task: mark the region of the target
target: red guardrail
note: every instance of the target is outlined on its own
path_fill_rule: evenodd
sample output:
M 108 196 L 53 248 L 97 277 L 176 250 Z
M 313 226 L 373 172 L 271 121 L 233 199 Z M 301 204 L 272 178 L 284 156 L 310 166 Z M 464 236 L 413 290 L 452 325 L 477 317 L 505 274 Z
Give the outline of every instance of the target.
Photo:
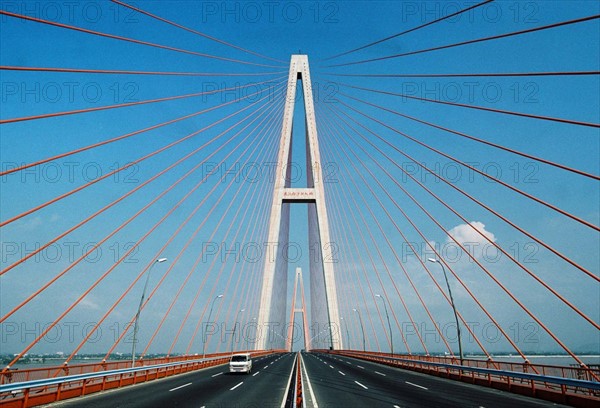
M 600 395 L 598 391 L 583 387 L 577 387 L 546 382 L 515 378 L 509 375 L 509 372 L 541 375 L 548 377 L 558 377 L 567 379 L 598 382 L 600 375 L 600 370 L 580 367 L 570 367 L 524 363 L 504 362 L 489 360 L 464 359 L 461 367 L 459 359 L 453 357 L 404 355 L 375 352 L 365 352 L 353 350 L 336 351 L 324 350 L 313 350 L 311 351 L 343 355 L 397 367 L 485 386 L 557 402 L 583 407 L 595 407 L 600 406 Z M 492 375 L 488 373 L 479 373 L 468 368 L 505 371 L 507 375 Z M 437 366 L 433 364 L 443 364 L 444 367 Z M 456 368 L 447 366 L 456 365 Z
M 210 360 L 198 362 L 200 356 L 182 356 L 142 360 L 136 361 L 136 367 L 141 369 L 133 373 L 111 375 L 91 380 L 79 380 L 51 386 L 19 390 L 19 392 L 4 393 L 0 394 L 0 407 L 5 408 L 26 408 L 90 394 L 96 392 L 117 388 L 165 377 L 228 363 L 231 352 L 207 355 L 206 359 Z M 3 371 L 0 375 L 0 384 L 11 384 L 51 378 L 131 368 L 131 361 L 121 360 L 86 364 L 80 364 L 69 366 L 57 366 L 19 370 Z M 271 350 L 267 351 L 249 351 L 254 357 L 258 356 L 281 352 L 281 350 Z M 162 364 L 171 364 L 181 362 L 170 367 L 158 368 L 152 368 L 151 366 Z M 149 367 L 145 371 L 143 367 Z

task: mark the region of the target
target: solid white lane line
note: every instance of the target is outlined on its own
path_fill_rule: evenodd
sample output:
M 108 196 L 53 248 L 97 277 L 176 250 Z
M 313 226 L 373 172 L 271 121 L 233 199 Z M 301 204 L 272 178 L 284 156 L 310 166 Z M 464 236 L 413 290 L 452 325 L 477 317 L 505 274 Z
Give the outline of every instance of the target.
M 257 372 L 252 375 L 253 376 L 255 376 L 259 374 L 259 372 Z
M 353 381 L 360 386 L 365 389 L 367 389 L 369 388 L 357 381 Z
M 318 404 L 314 394 L 313 390 L 308 374 L 304 361 L 301 354 L 300 358 L 302 362 L 301 367 L 304 371 L 304 378 L 306 379 L 306 383 L 308 386 L 309 391 L 311 399 L 313 404 L 313 408 L 318 408 Z
M 429 389 L 425 387 L 420 385 L 416 384 L 406 381 L 405 382 L 405 383 L 413 386 L 416 387 L 426 390 L 427 390 Z
M 243 384 L 243 382 L 241 382 L 235 386 L 231 388 L 230 389 L 230 390 L 234 390 Z
M 377 371 L 375 371 L 375 373 L 382 376 L 386 376 L 386 374 L 381 373 Z
M 338 371 L 341 375 L 345 376 L 346 374 L 340 371 Z
M 211 376 L 211 377 L 215 377 L 223 374 L 223 372 L 218 373 L 216 374 Z
M 287 381 L 286 384 L 290 384 L 291 383 L 293 374 L 295 369 L 295 365 L 297 358 L 297 354 L 294 359 L 294 362 L 292 363 L 290 373 Z M 283 397 L 280 407 L 281 408 L 285 408 L 286 403 L 289 392 L 289 387 L 285 387 L 285 391 Z M 296 398 L 292 395 L 292 399 Z
M 186 384 L 185 384 L 169 390 L 169 392 L 170 392 L 183 388 L 192 384 L 191 382 Z

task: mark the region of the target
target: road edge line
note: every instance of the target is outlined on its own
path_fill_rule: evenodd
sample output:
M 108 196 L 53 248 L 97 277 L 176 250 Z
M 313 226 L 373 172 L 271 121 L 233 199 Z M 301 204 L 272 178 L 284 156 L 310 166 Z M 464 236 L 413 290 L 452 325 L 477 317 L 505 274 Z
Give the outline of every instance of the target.
M 305 365 L 303 360 L 302 353 L 300 353 L 301 365 L 302 370 L 303 369 L 304 373 L 303 380 L 305 377 L 307 383 L 311 398 L 312 404 L 313 404 L 313 408 L 318 408 L 318 404 L 314 394 L 312 386 L 306 369 L 306 365 Z

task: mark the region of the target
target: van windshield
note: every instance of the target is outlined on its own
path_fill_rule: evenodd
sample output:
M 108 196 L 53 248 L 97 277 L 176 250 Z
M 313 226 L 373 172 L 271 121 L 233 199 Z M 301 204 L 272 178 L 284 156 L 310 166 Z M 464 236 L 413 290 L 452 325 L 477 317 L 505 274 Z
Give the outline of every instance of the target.
M 245 362 L 247 361 L 247 357 L 245 356 L 232 356 L 231 361 L 234 362 Z

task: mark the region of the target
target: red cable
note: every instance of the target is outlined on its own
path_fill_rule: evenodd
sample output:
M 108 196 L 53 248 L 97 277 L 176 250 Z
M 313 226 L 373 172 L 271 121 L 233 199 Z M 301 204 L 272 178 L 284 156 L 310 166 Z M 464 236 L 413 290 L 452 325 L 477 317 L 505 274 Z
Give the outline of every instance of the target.
M 127 169 L 176 145 L 192 137 L 196 136 L 197 132 L 175 141 L 153 152 L 133 161 L 128 163 L 124 166 L 116 169 L 102 176 L 57 197 L 22 213 L 0 223 L 0 227 L 2 227 L 50 205 L 105 179 L 117 173 Z M 253 105 L 248 105 L 246 108 L 242 108 L 230 115 L 229 115 L 221 120 L 224 120 L 245 110 L 249 109 Z M 261 98 L 258 102 L 270 97 L 270 94 L 265 97 Z M 249 95 L 243 98 L 247 98 Z
M 250 299 L 258 300 L 258 296 L 252 296 L 252 294 L 258 292 L 249 291 L 247 284 L 248 273 L 244 273 L 246 269 L 247 263 L 244 263 L 244 266 L 238 275 L 237 281 L 233 290 L 229 289 L 231 279 L 237 269 L 238 263 L 237 261 L 230 271 L 228 280 L 223 291 L 224 293 L 228 293 L 233 295 L 232 299 L 238 299 L 238 300 L 235 310 L 241 310 L 241 303 Z M 267 192 L 269 183 L 265 183 L 264 191 L 262 191 L 262 198 L 260 203 L 257 208 L 261 208 L 268 203 L 267 196 L 269 195 Z M 229 302 L 229 305 L 225 315 L 226 316 L 224 321 L 230 321 L 230 318 L 232 311 L 233 302 Z M 237 297 L 239 284 L 241 280 L 242 275 L 244 275 L 244 282 L 243 286 L 247 289 Z M 270 124 L 269 129 L 266 133 L 271 133 L 276 120 L 272 120 Z M 242 226 L 241 222 L 232 242 L 236 242 L 237 237 Z M 218 318 L 222 307 L 220 303 L 215 316 L 215 322 Z M 274 151 L 278 140 L 274 138 L 273 145 L 268 147 Z M 241 242 L 246 242 L 246 239 L 249 228 L 246 228 L 244 235 Z M 250 308 L 247 303 L 245 306 L 246 311 L 245 313 L 248 317 L 250 314 Z M 262 228 L 266 228 L 268 220 L 263 220 Z M 253 195 L 249 202 L 256 202 Z M 221 268 L 225 268 L 226 262 L 223 262 Z M 245 212 L 247 212 L 250 206 L 246 206 Z M 255 212 L 256 218 L 258 218 L 258 211 Z M 282 108 L 279 112 L 280 115 L 283 111 L 283 105 Z M 277 119 L 279 115 L 277 115 L 272 118 Z M 212 335 L 207 338 L 207 342 L 212 336 Z M 216 348 L 218 352 L 220 347 Z M 248 201 L 242 200 L 243 203 Z M 265 211 L 265 219 L 267 211 Z M 249 224 L 253 226 L 257 224 Z M 210 292 L 214 293 L 214 289 Z M 219 249 L 219 254 L 222 252 Z M 240 321 L 240 328 L 242 327 Z
M 45 336 L 48 332 L 78 304 L 105 278 L 125 259 L 163 222 L 203 183 L 200 181 L 195 188 L 191 190 L 175 205 L 139 240 L 136 245 L 131 248 L 111 267 L 99 278 L 70 306 L 57 318 L 27 347 L 10 362 L 9 366 L 14 364 L 17 361 Z M 181 226 L 179 230 L 189 221 L 189 217 Z M 143 274 L 145 270 L 137 277 L 136 282 Z M 224 148 L 225 144 L 218 149 Z M 168 243 L 162 248 L 164 249 Z M 205 201 L 207 197 L 203 200 Z
M 403 190 L 409 197 L 441 230 L 445 232 L 447 236 L 455 242 L 469 257 L 474 262 L 518 305 L 538 324 L 548 333 L 558 345 L 572 357 L 583 367 L 587 367 L 554 333 L 521 302 L 517 299 L 515 295 L 509 290 L 474 257 L 450 234 L 442 226 L 418 201 L 407 192 Z M 441 258 L 439 258 L 449 269 L 451 267 Z M 453 275 L 458 279 L 458 277 L 453 271 Z M 375 133 L 369 130 L 373 134 Z
M 104 359 L 107 359 L 125 335 L 133 323 L 132 320 L 125 328 L 119 337 L 114 343 L 113 345 L 105 355 Z M 194 191 L 198 188 L 202 186 L 203 182 L 212 174 L 218 169 L 218 166 L 214 166 L 216 167 L 208 174 L 195 186 L 193 190 L 188 193 L 184 199 L 190 195 Z M 216 189 L 220 185 L 216 184 L 211 190 L 205 197 L 201 202 L 198 207 L 204 203 Z M 174 233 L 171 238 L 161 249 L 158 253 L 160 254 L 175 237 Z M 228 132 L 240 123 L 241 121 L 226 129 L 223 133 L 224 134 Z M 142 310 L 143 309 L 155 291 L 154 290 L 146 300 L 142 306 Z M 213 206 L 209 213 L 212 213 L 217 206 Z M 223 158 L 219 164 L 223 163 L 227 159 Z M 245 119 L 249 117 L 249 114 Z M 183 201 L 180 201 L 179 205 Z M 190 215 L 188 218 L 192 216 Z
M 38 248 L 12 264 L 0 271 L 0 276 L 39 253 L 55 242 L 77 229 L 92 219 L 115 205 L 121 201 L 171 169 L 191 156 L 193 154 L 188 154 L 178 161 L 127 193 L 83 220 L 68 230 L 62 233 L 39 248 Z M 202 132 L 213 127 L 217 124 L 225 120 L 225 118 L 218 122 L 216 122 L 201 129 L 199 132 Z M 202 148 L 223 135 L 223 132 L 216 137 L 212 139 L 207 143 L 203 144 Z M 194 152 L 200 151 L 197 148 Z
M 541 76 L 575 76 L 596 75 L 600 75 L 600 71 L 574 71 L 570 72 L 537 72 L 515 73 L 465 73 L 443 74 L 354 74 L 332 73 L 322 73 L 323 75 L 349 77 L 363 77 L 386 78 L 441 78 L 464 77 L 518 77 Z
M 251 85 L 245 85 L 243 86 L 238 86 L 230 88 L 180 95 L 153 99 L 133 102 L 132 102 L 88 108 L 44 114 L 23 117 L 0 120 L 0 125 L 5 124 L 25 121 L 49 118 L 76 114 L 93 112 L 120 108 L 141 105 L 189 98 L 218 93 L 245 88 Z M 14 168 L 11 172 L 17 171 Z
M 6 11 L 0 9 L 0 14 L 21 19 L 68 29 L 102 37 L 120 40 L 137 44 L 149 46 L 161 49 L 183 53 L 202 57 L 243 64 L 273 68 L 279 68 L 282 66 L 276 66 L 250 62 L 224 57 L 207 54 L 158 44 L 129 38 L 96 31 L 68 25 L 56 22 L 45 20 Z
M 384 38 L 367 44 L 363 46 L 323 59 L 323 61 L 329 60 L 349 54 L 381 43 L 421 29 L 439 22 L 479 7 L 491 2 L 495 0 L 487 0 L 480 3 L 476 4 L 472 6 L 429 22 L 421 25 L 390 36 Z
M 381 260 L 391 282 L 396 292 L 411 323 L 416 330 L 416 324 L 409 309 L 408 308 L 392 276 L 392 274 L 378 246 L 374 246 Z M 393 308 L 391 304 L 390 306 L 393 316 L 409 354 L 412 353 L 404 337 L 404 334 L 401 328 Z M 398 257 L 396 252 L 393 247 L 389 242 L 384 233 L 384 238 L 385 238 L 401 268 L 404 272 L 406 274 L 404 267 Z M 332 135 L 337 140 L 344 140 L 338 133 L 333 131 L 333 126 L 328 123 L 327 126 L 330 135 Z M 385 286 L 379 278 L 379 281 L 386 298 L 389 299 Z M 417 334 L 425 351 L 428 352 L 424 342 L 422 339 L 419 332 L 417 330 Z M 381 226 L 370 209 L 369 207 L 369 211 L 371 215 L 375 220 L 383 235 L 383 233 Z M 372 242 L 376 242 L 369 228 L 367 228 L 367 232 L 368 232 Z M 352 198 L 356 208 L 359 208 L 354 198 Z M 360 190 L 358 190 L 360 197 L 365 201 Z M 365 220 L 361 212 L 361 217 L 366 226 L 367 224 Z M 347 166 L 343 165 L 347 173 L 349 172 Z M 356 172 L 356 168 L 351 161 L 350 163 Z M 353 183 L 357 188 L 357 185 L 351 177 Z M 417 295 L 421 300 L 421 298 L 417 291 Z M 427 311 L 427 308 L 423 302 L 423 305 Z M 345 163 L 343 160 L 337 162 Z M 412 283 L 411 278 L 407 279 Z M 343 154 L 347 157 L 346 153 Z
M 188 281 L 196 267 L 194 265 L 190 270 L 186 278 L 173 298 L 163 317 L 151 337 L 141 355 L 144 356 L 162 327 L 172 309 L 185 287 L 185 283 Z M 243 183 L 240 183 L 240 185 L 224 210 L 208 241 L 211 242 L 229 211 L 233 205 L 242 189 Z M 240 143 L 245 142 L 263 123 L 268 118 L 268 114 L 273 110 L 274 105 L 259 114 L 253 121 L 237 132 L 239 134 L 248 128 L 251 124 L 262 116 L 263 118 L 244 138 Z M 202 223 L 190 237 L 178 255 L 176 259 L 180 258 L 204 224 L 209 218 L 208 214 Z M 248 144 L 244 150 L 240 155 L 240 159 L 253 146 L 255 147 L 249 155 L 252 156 L 260 144 L 260 140 Z M 248 158 L 233 177 L 229 184 L 231 186 L 235 182 L 237 177 L 248 162 Z M 228 189 L 227 188 L 222 194 L 214 205 L 212 205 L 211 212 L 218 207 Z M 240 205 L 232 220 L 225 235 L 227 238 L 229 231 L 232 227 L 241 207 Z M 249 190 L 248 189 L 240 202 L 244 202 Z M 153 293 L 158 290 L 161 281 L 156 286 Z M 234 164 L 239 163 L 239 158 Z M 176 262 L 171 265 L 174 266 Z
M 191 303 L 186 315 L 181 324 L 176 337 L 171 347 L 171 349 L 174 347 L 177 340 L 188 319 L 196 304 L 198 298 L 205 284 L 209 274 L 207 273 L 204 278 L 201 284 L 198 288 L 196 292 L 195 296 Z M 192 344 L 198 330 L 201 323 L 198 323 L 193 335 L 188 344 L 187 352 L 188 354 Z M 207 308 L 207 305 L 206 305 L 198 322 L 202 321 Z M 211 289 L 209 297 L 210 298 L 214 292 L 215 288 Z M 208 270 L 212 270 L 212 264 Z M 198 258 L 196 262 L 200 262 Z
M 139 75 L 153 75 L 176 76 L 198 76 L 202 77 L 206 76 L 210 77 L 231 76 L 259 76 L 283 74 L 289 71 L 281 71 L 254 73 L 236 73 L 184 72 L 162 71 L 146 71 L 124 70 L 83 69 L 77 68 L 38 67 L 10 66 L 6 66 L 0 65 L 0 70 L 26 71 L 43 72 L 83 73 L 110 74 Z
M 573 24 L 580 23 L 600 18 L 600 14 L 586 17 L 552 24 L 503 34 L 487 37 L 441 46 L 398 54 L 375 58 L 351 62 L 332 65 L 328 65 L 327 67 L 339 67 L 378 61 L 396 58 L 424 53 L 457 47 L 465 45 L 477 43 L 514 36 L 534 32 L 540 31 Z
M 177 181 L 129 219 L 105 238 L 96 244 L 77 260 L 31 295 L 7 314 L 0 319 L 0 323 L 5 320 L 29 302 L 74 267 L 90 253 L 136 218 L 140 214 L 147 209 L 178 184 L 190 175 L 211 157 L 215 155 L 232 140 L 229 140 L 212 153 L 200 163 L 190 170 Z M 250 115 L 244 118 L 232 126 L 204 144 L 156 175 L 151 179 L 147 181 L 142 185 L 135 189 L 136 190 L 142 187 L 146 184 L 190 157 L 221 137 L 238 124 L 247 119 Z M 111 206 L 125 198 L 125 195 L 111 205 Z M 192 191 L 198 188 L 198 184 Z M 46 244 L 42 249 L 50 245 Z M 4 274 L 8 268 L 3 271 Z M 98 214 L 97 212 L 94 216 Z M 66 233 L 61 235 L 66 235 Z M 54 241 L 58 239 L 57 237 Z
M 519 262 L 505 250 L 487 237 L 477 229 L 472 227 L 472 229 L 476 232 L 513 261 L 513 262 L 534 279 L 548 290 L 560 300 L 595 327 L 596 329 L 600 330 L 600 325 L 581 311 L 574 305 L 556 291 L 526 267 Z M 411 178 L 437 200 L 456 215 L 467 224 L 470 225 L 468 220 L 456 211 L 424 185 L 413 177 Z M 418 162 L 409 155 L 398 150 L 399 149 L 393 148 L 409 159 L 414 163 Z M 369 129 L 364 128 L 381 140 L 381 138 Z M 428 172 L 433 173 L 431 170 L 427 169 Z M 371 144 L 368 140 L 364 139 L 370 144 Z M 393 160 L 391 161 L 396 165 L 397 165 Z
M 374 298 L 374 294 L 367 274 L 365 265 L 357 244 L 353 233 L 349 233 L 348 230 L 350 227 L 350 218 L 341 203 L 342 199 L 338 192 L 338 191 L 332 189 L 332 202 L 335 206 L 335 208 L 343 208 L 343 216 L 337 211 L 333 213 L 337 215 L 338 221 L 343 220 L 343 222 L 338 222 L 343 225 L 344 232 L 342 235 L 347 247 L 350 247 L 348 237 L 350 236 L 354 249 L 353 253 L 358 255 L 359 263 L 360 267 L 354 264 L 353 270 L 356 277 L 356 281 L 359 282 L 358 286 L 361 292 L 362 302 L 364 310 L 368 310 L 366 298 L 363 289 L 357 270 L 360 269 L 362 272 L 366 283 L 372 298 Z M 379 340 L 370 313 L 366 313 L 375 341 L 377 350 L 380 351 Z M 370 347 L 368 336 L 366 339 L 367 347 Z M 357 319 L 353 319 L 355 329 Z M 359 299 L 353 298 L 354 301 Z M 385 324 L 381 320 L 382 325 Z
M 600 232 L 600 228 L 597 226 L 558 207 L 519 189 L 503 181 L 489 175 L 459 160 L 412 137 L 392 127 L 377 119 L 363 113 L 353 108 L 341 101 L 338 101 L 345 106 L 393 131 L 410 140 L 420 145 L 469 169 L 476 172 L 484 177 L 494 181 L 503 186 L 511 190 L 561 214 L 583 225 Z
M 429 122 L 384 107 L 352 96 L 339 91 L 339 94 L 349 98 L 377 108 L 394 114 L 426 125 L 431 127 L 451 133 L 456 135 L 462 137 L 505 151 L 530 159 L 580 175 L 597 180 L 600 180 L 600 176 L 589 173 L 538 157 L 513 149 L 473 136 L 460 132 Z
M 402 97 L 405 98 L 440 104 L 460 107 L 491 112 L 536 119 L 551 121 L 595 128 L 600 128 L 600 124 L 553 117 L 547 116 L 528 114 L 519 112 L 497 109 L 474 105 L 465 104 L 446 101 L 436 100 L 397 93 L 354 86 L 342 83 L 340 85 L 356 89 L 389 95 Z
M 194 307 L 199 296 L 206 283 L 209 276 L 212 271 L 217 260 L 217 257 L 215 256 L 212 261 L 203 280 L 196 293 L 194 300 L 190 305 L 188 312 L 188 317 Z M 186 354 L 189 354 L 191 348 L 198 332 L 205 314 L 208 307 L 208 303 L 205 303 L 204 308 L 200 317 L 191 336 L 186 349 Z M 218 281 L 224 269 L 225 263 L 222 263 L 221 267 L 217 273 L 217 276 L 208 296 L 209 299 L 212 299 L 215 292 Z M 282 110 L 279 108 L 279 115 L 273 115 L 272 120 L 281 114 Z M 184 320 L 181 326 L 180 331 L 186 321 Z M 206 342 L 208 344 L 210 337 L 207 337 Z M 201 261 L 199 256 L 196 262 Z
M 365 219 L 358 204 L 352 195 L 350 195 L 351 200 L 354 205 L 355 211 L 349 211 L 354 219 L 354 212 L 358 212 L 371 239 L 370 242 L 377 242 L 370 229 L 369 224 Z M 445 343 L 447 350 L 453 354 L 452 350 L 445 337 L 440 330 L 428 308 L 423 304 L 424 307 L 427 313 L 438 333 Z M 393 284 L 400 299 L 404 303 L 392 277 L 391 273 L 377 245 L 375 245 L 375 248 L 378 253 L 383 264 Z M 364 202 L 364 198 L 360 192 L 358 185 L 350 174 L 343 160 L 339 160 L 335 162 L 342 163 L 350 180 L 357 190 Z M 371 259 L 370 252 L 362 233 L 362 229 L 356 223 L 360 235 L 363 241 L 365 250 Z M 374 264 L 372 263 L 373 270 L 374 270 L 385 293 L 385 289 Z M 348 196 L 344 193 L 345 200 L 348 202 Z M 391 247 L 394 254 L 397 258 L 397 255 L 393 249 L 393 247 Z M 374 218 L 379 227 L 380 225 L 375 217 Z M 412 321 L 416 331 L 416 326 Z M 388 299 L 387 292 L 386 294 L 385 294 Z M 408 314 L 410 314 L 407 309 Z
M 243 97 L 238 100 L 234 100 L 217 105 L 191 114 L 182 116 L 178 118 L 164 122 L 136 131 L 107 140 L 80 148 L 51 157 L 1 172 L 0 171 L 0 176 L 4 176 L 16 172 L 62 158 L 94 148 L 115 142 L 144 132 L 152 130 L 196 116 L 237 102 L 238 101 L 245 99 L 249 96 L 253 96 L 261 92 L 255 92 L 253 94 Z M 250 86 L 259 85 L 269 81 L 264 81 L 262 82 L 254 83 L 240 87 L 240 89 Z M 283 82 L 279 82 L 276 86 L 278 86 Z M 283 79 L 281 78 L 276 78 L 276 80 Z
M 368 205 L 366 200 L 359 190 L 359 194 L 365 203 L 371 215 L 375 221 L 379 228 L 383 236 L 391 250 L 395 258 L 418 298 L 429 317 L 434 325 L 436 324 L 430 311 L 419 292 L 399 257 L 393 246 L 385 234 L 381 225 Z M 365 181 L 367 187 L 371 192 L 374 196 L 382 208 L 386 213 L 397 230 L 402 236 L 406 243 L 410 243 L 406 237 L 402 232 L 393 219 L 387 211 L 379 199 L 372 190 L 370 186 L 366 182 L 360 173 L 352 163 L 352 161 L 349 161 L 357 174 Z M 386 263 L 381 254 L 380 255 L 381 259 L 385 266 L 391 281 L 404 306 L 404 302 L 395 283 L 391 273 L 388 268 Z M 418 330 L 416 330 L 417 326 L 412 318 L 411 314 L 405 304 L 405 309 L 417 333 L 426 352 L 428 353 L 427 350 Z M 487 354 L 487 352 L 483 346 L 479 341 L 475 335 L 471 332 L 478 343 L 481 347 L 482 351 Z M 363 164 L 367 171 L 372 175 L 369 169 Z M 356 132 L 356 131 L 344 121 L 344 123 Z M 345 140 L 339 136 L 338 137 L 339 140 Z M 351 137 L 347 132 L 343 132 L 347 135 Z M 391 200 L 397 205 L 394 200 L 390 197 Z M 379 182 L 376 178 L 375 180 L 379 185 Z M 344 150 L 344 154 L 347 158 L 347 155 Z M 374 238 L 372 236 L 372 241 L 375 242 Z M 465 326 L 468 326 L 464 320 Z M 338 128 L 343 128 L 339 125 Z M 360 207 L 356 206 L 357 210 Z M 470 328 L 467 330 L 471 331 Z M 440 332 L 439 334 L 443 336 Z M 361 163 L 363 162 L 359 160 Z M 345 161 L 341 161 L 342 163 Z M 379 251 L 377 247 L 378 253 Z
M 357 268 L 352 266 L 348 261 L 346 254 L 343 250 L 344 246 L 340 244 L 340 269 L 353 272 L 355 277 L 353 285 L 350 279 L 349 274 L 341 273 L 342 279 L 342 288 L 348 288 L 348 296 L 341 296 L 341 299 L 344 303 L 346 330 L 349 324 L 352 325 L 352 342 L 348 338 L 348 343 L 345 348 L 350 350 L 350 344 L 356 344 L 358 331 L 356 323 L 356 319 L 348 319 L 352 314 L 352 305 L 350 305 L 350 299 L 357 300 L 359 299 L 356 289 L 356 285 L 361 289 L 361 293 L 363 300 L 363 304 L 366 304 L 362 290 L 362 285 L 358 284 L 359 280 L 356 270 Z M 331 220 L 337 220 L 337 222 L 331 222 L 332 237 L 343 237 L 346 247 L 349 247 L 347 236 L 340 230 L 338 232 L 337 224 L 341 224 L 341 220 L 337 217 L 338 211 L 336 203 L 331 199 L 329 194 L 327 194 L 328 208 L 331 208 Z M 366 347 L 371 348 L 368 342 Z M 341 243 L 342 238 L 338 239 Z M 349 337 L 349 332 L 346 336 Z M 351 323 L 347 322 L 351 320 Z
M 256 56 L 273 61 L 282 63 L 286 64 L 286 62 L 281 60 L 275 59 L 235 45 L 219 39 L 198 31 L 189 28 L 166 19 L 150 13 L 139 8 L 135 7 L 131 5 L 118 0 L 110 0 L 113 2 L 121 5 L 125 7 L 136 11 L 158 20 L 198 35 L 216 42 L 233 48 Z
M 519 348 L 505 331 L 501 327 L 489 312 L 479 301 L 466 285 L 458 277 L 458 280 L 466 291 L 500 331 L 517 352 L 525 359 L 526 358 Z M 410 218 L 398 204 L 383 185 L 379 181 L 367 166 L 363 166 L 396 207 L 419 234 L 423 240 L 429 244 L 430 240 L 428 240 Z M 404 192 L 408 195 L 406 191 L 389 172 L 374 159 L 355 139 L 351 137 L 354 142 L 390 179 L 395 184 Z M 401 231 L 394 220 L 389 213 L 381 203 L 377 196 L 371 191 L 376 198 L 404 240 L 410 247 L 415 255 L 417 252 L 406 236 Z M 393 160 L 382 151 L 378 147 L 374 145 L 359 132 L 336 113 L 333 113 L 358 135 L 366 141 L 389 160 L 396 164 Z M 437 283 L 433 276 L 420 257 L 417 257 L 421 265 L 438 287 L 439 291 L 446 297 L 446 301 L 450 302 L 449 298 L 445 296 L 445 292 L 441 288 Z M 432 245 L 429 245 L 439 259 L 440 256 Z M 485 350 L 475 335 L 474 337 L 484 351 Z M 409 276 L 407 275 L 410 283 L 414 286 Z M 466 327 L 468 326 L 462 317 L 461 318 Z M 419 296 L 417 289 L 415 288 L 418 296 Z M 452 273 L 457 276 L 453 270 Z
M 515 224 L 491 208 L 446 180 L 441 178 L 443 182 L 471 200 L 480 206 L 493 214 L 508 224 L 547 249 L 565 261 L 578 269 L 599 282 L 600 278 L 595 275 L 569 258 L 541 240 Z M 432 171 L 425 167 L 420 162 L 415 162 L 416 164 L 432 174 L 434 174 Z M 393 146 L 393 145 L 381 138 L 388 145 Z M 389 110 L 391 112 L 403 116 L 402 114 Z M 437 125 L 431 125 L 437 128 Z M 447 131 L 454 132 L 451 129 Z M 420 121 L 416 117 L 415 120 Z M 433 176 L 437 178 L 437 174 Z M 382 109 L 387 110 L 387 109 L 382 107 Z

